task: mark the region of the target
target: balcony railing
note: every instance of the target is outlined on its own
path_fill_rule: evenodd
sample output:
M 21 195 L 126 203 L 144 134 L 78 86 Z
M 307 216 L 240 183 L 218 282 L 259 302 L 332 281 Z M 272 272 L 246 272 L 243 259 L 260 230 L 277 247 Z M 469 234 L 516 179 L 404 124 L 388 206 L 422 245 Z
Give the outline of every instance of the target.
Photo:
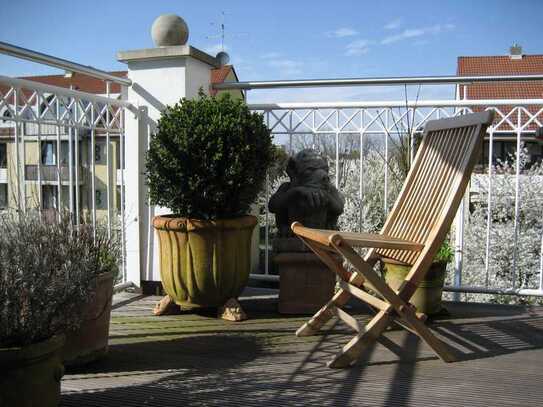
M 27 181 L 56 182 L 58 182 L 59 178 L 59 168 L 55 165 L 25 165 L 25 180 Z M 62 183 L 66 183 L 70 181 L 70 168 L 67 166 L 60 166 L 60 180 Z M 79 180 L 78 180 L 81 185 L 83 183 L 81 175 L 82 175 L 82 167 L 78 167 Z M 72 167 L 74 172 L 75 174 L 75 168 Z M 73 174 L 72 177 L 76 177 Z
M 300 147 L 321 147 L 331 163 L 331 174 L 338 188 L 348 196 L 350 215 L 345 223 L 352 230 L 369 230 L 378 227 L 367 215 L 369 209 L 378 209 L 385 215 L 394 201 L 396 186 L 387 162 L 394 149 L 392 138 L 422 128 L 428 120 L 465 113 L 474 110 L 493 109 L 496 113 L 496 122 L 488 129 L 489 163 L 486 176 L 478 181 L 476 202 L 479 206 L 479 224 L 471 222 L 468 202 L 458 214 L 452 237 L 456 251 L 453 280 L 447 288 L 452 291 L 525 294 L 543 296 L 543 239 L 541 217 L 534 217 L 543 199 L 526 196 L 525 191 L 537 194 L 541 189 L 537 181 L 529 188 L 521 167 L 521 145 L 526 134 L 533 136 L 535 127 L 543 126 L 543 99 L 516 100 L 428 100 L 385 102 L 286 103 L 252 105 L 251 109 L 263 113 L 268 126 L 290 154 Z M 148 117 L 147 105 L 138 107 L 130 101 L 106 97 L 25 80 L 0 76 L 0 105 L 8 109 L 13 126 L 15 187 L 13 193 L 26 211 L 24 178 L 38 181 L 38 166 L 25 166 L 25 137 L 33 137 L 26 131 L 38 135 L 44 131 L 60 143 L 68 130 L 69 138 L 87 138 L 90 144 L 91 165 L 85 168 L 90 191 L 101 189 L 111 192 L 114 181 L 110 175 L 105 182 L 96 175 L 95 158 L 96 135 L 119 134 L 120 161 L 129 163 L 126 171 L 115 174 L 127 190 L 128 200 L 124 199 L 125 189 L 121 188 L 121 224 L 125 278 L 130 274 L 132 281 L 152 280 L 157 267 L 153 257 L 155 241 L 150 219 L 159 208 L 149 207 L 144 178 L 144 155 L 153 122 Z M 371 86 L 420 84 L 454 84 L 458 89 L 470 82 L 543 81 L 543 75 L 517 76 L 361 78 L 349 79 L 249 82 L 214 84 L 215 89 L 249 89 L 338 86 Z M 0 42 L 0 52 L 75 72 L 83 73 L 105 80 L 109 90 L 109 82 L 116 82 L 124 86 L 131 86 L 131 80 L 114 77 L 102 71 Z M 516 141 L 516 158 L 511 177 L 497 177 L 492 161 L 494 140 L 506 135 Z M 265 210 L 261 219 L 266 260 L 260 266 L 266 279 L 277 278 L 268 271 L 270 239 L 273 235 L 273 217 Z M 66 167 L 58 174 L 57 166 L 40 166 L 39 182 L 70 181 Z M 70 187 L 69 205 L 78 223 L 82 203 Z M 372 150 L 384 159 L 380 166 L 371 169 L 367 159 Z M 92 222 L 96 225 L 96 195 L 89 194 Z M 268 184 L 261 203 L 265 206 L 276 185 Z M 378 187 L 382 192 L 379 199 L 369 202 L 366 198 Z M 475 257 L 479 263 L 478 268 L 468 270 L 469 263 Z M 112 208 L 108 209 L 108 229 L 112 230 Z M 80 167 L 76 142 L 74 168 Z M 467 237 L 475 238 L 475 246 L 466 244 Z M 125 129 L 129 134 L 131 142 L 125 144 Z M 505 244 L 497 243 L 496 239 L 505 237 Z M 375 175 L 380 172 L 377 183 Z
M 277 142 L 281 143 L 290 155 L 303 148 L 316 148 L 329 160 L 332 178 L 336 186 L 347 197 L 346 213 L 340 217 L 341 230 L 364 231 L 376 231 L 380 229 L 376 216 L 382 218 L 389 211 L 398 191 L 398 181 L 390 160 L 398 146 L 398 139 L 422 130 L 427 121 L 482 110 L 494 110 L 496 119 L 487 132 L 490 154 L 496 139 L 507 135 L 516 144 L 516 153 L 507 169 L 509 177 L 498 175 L 507 165 L 498 168 L 490 161 L 484 174 L 473 176 L 471 188 L 471 201 L 469 193 L 451 231 L 456 254 L 454 277 L 447 288 L 451 291 L 478 293 L 511 293 L 543 296 L 543 225 L 534 214 L 541 206 L 542 194 L 538 193 L 541 177 L 538 172 L 530 176 L 523 169 L 524 156 L 522 146 L 525 139 L 533 139 L 536 128 L 543 125 L 543 99 L 528 100 L 428 100 L 388 102 L 284 103 L 251 105 L 252 110 L 262 113 Z M 264 274 L 253 278 L 268 280 L 279 279 L 271 273 L 270 242 L 274 235 L 274 220 L 265 207 L 261 219 L 264 239 Z M 265 206 L 280 181 L 268 186 L 262 202 Z M 415 149 L 413 143 L 409 148 L 412 159 Z

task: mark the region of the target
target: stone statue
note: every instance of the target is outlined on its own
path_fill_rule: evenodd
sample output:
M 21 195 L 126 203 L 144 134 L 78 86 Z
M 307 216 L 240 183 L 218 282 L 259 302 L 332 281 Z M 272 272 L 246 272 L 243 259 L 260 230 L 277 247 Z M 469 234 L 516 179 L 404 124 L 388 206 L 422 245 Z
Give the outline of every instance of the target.
M 285 314 L 312 314 L 322 307 L 333 295 L 335 284 L 335 274 L 330 272 L 318 257 L 299 239 L 293 236 L 290 226 L 296 220 L 308 227 L 324 229 L 337 229 L 337 221 L 344 208 L 344 198 L 330 182 L 327 162 L 315 150 L 305 149 L 288 160 L 286 171 L 291 181 L 283 183 L 269 201 L 269 210 L 275 214 L 279 236 L 273 240 L 272 273 L 280 274 L 280 286 L 278 312 Z
M 295 220 L 301 222 L 304 226 L 323 229 L 337 229 L 337 219 L 343 213 L 344 203 L 344 198 L 330 182 L 327 162 L 313 149 L 304 149 L 289 159 L 286 171 L 291 181 L 282 184 L 270 199 L 269 204 L 269 211 L 275 214 L 279 237 L 292 237 L 290 226 Z

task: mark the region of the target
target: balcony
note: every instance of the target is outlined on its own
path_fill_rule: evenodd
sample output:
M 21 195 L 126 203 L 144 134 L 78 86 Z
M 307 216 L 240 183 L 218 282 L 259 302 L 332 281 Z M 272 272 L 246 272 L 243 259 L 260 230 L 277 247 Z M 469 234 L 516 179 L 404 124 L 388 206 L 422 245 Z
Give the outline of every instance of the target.
M 40 181 L 46 183 L 58 183 L 58 167 L 55 165 L 25 165 L 25 181 Z M 69 183 L 69 166 L 60 166 L 60 178 L 63 185 Z M 79 184 L 83 184 L 83 179 L 82 175 L 83 173 L 82 167 L 79 167 L 78 174 L 79 172 Z M 38 178 L 38 170 L 41 169 L 40 176 Z M 74 183 L 75 181 L 75 174 L 74 176 Z
M 214 313 L 196 312 L 155 318 L 150 311 L 159 297 L 125 293 L 115 295 L 107 359 L 67 373 L 62 380 L 62 406 L 68 406 L 269 405 L 400 405 L 493 406 L 540 405 L 543 394 L 540 377 L 543 354 L 543 307 L 478 304 L 482 296 L 511 294 L 543 296 L 543 272 L 540 205 L 540 177 L 529 185 L 518 164 L 509 177 L 488 169 L 477 191 L 480 210 L 474 215 L 467 210 L 460 211 L 455 224 L 456 263 L 448 284 L 458 301 L 446 305 L 451 317 L 431 321 L 428 326 L 455 350 L 460 361 L 449 365 L 441 362 L 425 344 L 409 332 L 392 329 L 374 346 L 370 347 L 353 368 L 338 371 L 327 368 L 325 363 L 353 334 L 336 321 L 319 335 L 298 339 L 293 333 L 308 317 L 287 317 L 277 314 L 277 290 L 248 289 L 239 300 L 251 319 L 235 324 L 216 319 Z M 407 100 L 365 101 L 266 103 L 251 105 L 252 110 L 262 113 L 275 138 L 291 153 L 305 146 L 319 145 L 325 147 L 337 188 L 349 194 L 350 212 L 345 229 L 369 230 L 375 225 L 367 214 L 387 212 L 393 201 L 394 181 L 385 162 L 390 158 L 392 138 L 423 127 L 426 121 L 482 109 L 495 110 L 498 119 L 488 135 L 489 147 L 499 138 L 515 134 L 517 146 L 543 124 L 543 99 L 449 100 Z M 126 216 L 119 216 L 122 241 L 124 282 L 158 279 L 150 224 L 154 208 L 149 208 L 143 181 L 137 176 L 144 173 L 143 151 L 152 127 L 145 109 L 138 109 L 140 100 L 116 100 L 2 76 L 0 82 L 15 94 L 21 87 L 55 94 L 58 101 L 73 101 L 74 109 L 65 106 L 53 125 L 87 138 L 118 130 L 127 172 L 134 176 L 127 180 Z M 419 77 L 313 81 L 227 82 L 212 87 L 216 90 L 304 86 L 356 85 L 464 84 L 488 80 L 483 77 Z M 29 165 L 24 170 L 26 180 L 52 183 L 70 181 L 68 167 L 45 166 Z M 273 218 L 266 212 L 261 227 L 265 250 L 260 279 L 267 284 L 280 279 L 268 271 L 269 241 L 273 234 Z M 95 123 L 90 102 L 105 105 L 112 111 L 126 112 L 127 128 L 121 119 L 112 124 Z M 51 64 L 69 72 L 90 73 L 105 81 L 120 79 L 91 68 L 46 56 Z M 350 310 L 361 323 L 369 320 L 368 310 L 349 303 Z M 14 109 L 16 117 L 40 97 L 33 98 L 26 98 L 24 109 Z M 543 81 L 543 76 L 529 77 L 523 79 Z M 75 220 L 79 222 L 80 213 L 74 205 Z M 265 198 L 275 191 L 268 185 Z M 32 117 L 17 117 L 21 121 L 32 121 Z M 374 191 L 380 200 L 370 199 Z M 131 86 L 129 78 L 122 85 Z
M 450 364 L 443 363 L 419 338 L 403 330 L 390 330 L 383 341 L 370 349 L 353 368 L 333 371 L 325 363 L 353 333 L 338 322 L 319 335 L 299 339 L 293 334 L 306 318 L 276 315 L 277 295 L 272 290 L 247 289 L 240 301 L 250 317 L 248 321 L 232 324 L 201 313 L 154 317 L 150 312 L 158 297 L 124 293 L 115 296 L 111 323 L 108 358 L 78 371 L 68 372 L 62 380 L 62 406 L 98 405 L 102 406 L 137 405 L 155 406 L 200 405 L 250 406 L 283 405 L 345 406 L 350 405 L 394 406 L 531 406 L 540 405 L 543 389 L 540 383 L 540 362 L 543 358 L 543 308 L 518 306 L 448 303 L 447 307 L 453 317 L 430 323 L 431 329 L 457 350 L 460 361 Z M 368 310 L 355 308 L 357 320 L 368 321 Z

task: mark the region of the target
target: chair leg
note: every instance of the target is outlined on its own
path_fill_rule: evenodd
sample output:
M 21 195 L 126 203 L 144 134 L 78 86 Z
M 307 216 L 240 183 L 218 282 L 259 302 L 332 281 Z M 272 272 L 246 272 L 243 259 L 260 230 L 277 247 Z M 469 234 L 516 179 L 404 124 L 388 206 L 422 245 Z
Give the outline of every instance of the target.
M 439 358 L 448 363 L 456 361 L 457 359 L 448 346 L 434 335 L 427 326 L 414 315 L 404 315 L 405 322 L 407 322 L 415 333 L 428 344 L 433 351 L 437 354 Z
M 352 295 L 350 293 L 342 289 L 340 289 L 327 304 L 322 307 L 310 320 L 304 324 L 295 332 L 298 337 L 315 335 L 322 327 L 327 322 L 336 315 L 333 308 L 344 306 Z M 353 273 L 349 281 L 349 283 L 359 287 L 363 284 L 364 280 L 362 276 L 357 273 Z
M 334 308 L 343 306 L 350 298 L 351 294 L 343 290 L 339 290 L 326 305 L 321 308 L 309 321 L 305 323 L 295 332 L 298 337 L 315 335 L 329 319 L 335 316 Z
M 344 368 L 353 364 L 360 356 L 363 350 L 375 342 L 390 323 L 390 315 L 384 311 L 380 311 L 376 315 L 357 336 L 356 336 L 346 345 L 342 349 L 327 365 L 329 368 Z

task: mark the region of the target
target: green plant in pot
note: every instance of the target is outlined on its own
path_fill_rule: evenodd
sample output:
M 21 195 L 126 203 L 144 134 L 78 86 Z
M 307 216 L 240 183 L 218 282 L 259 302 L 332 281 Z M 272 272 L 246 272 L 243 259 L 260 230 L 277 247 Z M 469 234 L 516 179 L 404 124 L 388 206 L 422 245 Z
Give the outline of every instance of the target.
M 88 228 L 76 230 L 68 218 L 52 223 L 43 221 L 39 215 L 20 215 L 0 218 L 0 303 L 0 406 L 56 406 L 60 399 L 60 380 L 63 374 L 62 353 L 66 331 L 78 329 L 83 317 L 83 309 L 95 290 L 96 279 L 92 272 L 99 266 L 99 254 L 96 248 L 92 231 Z
M 446 274 L 447 265 L 453 261 L 454 257 L 454 250 L 446 239 L 441 246 L 432 263 L 427 273 L 410 301 L 419 311 L 431 316 L 435 316 L 446 312 L 442 304 L 442 295 Z M 382 259 L 383 267 L 383 273 L 386 281 L 394 290 L 398 289 L 405 279 L 411 268 L 411 266 L 388 259 Z
M 66 341 L 63 351 L 63 357 L 64 365 L 68 367 L 79 366 L 98 360 L 107 354 L 111 309 L 114 283 L 118 277 L 119 271 L 119 260 L 121 256 L 121 247 L 118 234 L 109 234 L 105 225 L 98 224 L 94 233 L 89 229 L 94 238 L 94 247 L 97 258 L 96 267 L 88 272 L 93 276 L 95 289 L 82 311 L 83 319 L 79 327 L 66 331 Z M 90 225 L 83 225 L 79 228 L 90 228 Z
M 238 298 L 249 278 L 252 233 L 258 219 L 247 214 L 264 184 L 266 172 L 273 160 L 274 152 L 271 135 L 261 114 L 250 112 L 244 101 L 231 99 L 228 94 L 217 98 L 205 96 L 201 91 L 197 100 L 182 100 L 162 113 L 156 133 L 152 137 L 146 161 L 151 204 L 169 208 L 171 215 L 155 217 L 153 221 L 160 245 L 160 268 L 162 284 L 167 296 L 155 314 L 164 312 L 164 305 L 171 301 L 184 308 L 223 306 L 227 300 Z

